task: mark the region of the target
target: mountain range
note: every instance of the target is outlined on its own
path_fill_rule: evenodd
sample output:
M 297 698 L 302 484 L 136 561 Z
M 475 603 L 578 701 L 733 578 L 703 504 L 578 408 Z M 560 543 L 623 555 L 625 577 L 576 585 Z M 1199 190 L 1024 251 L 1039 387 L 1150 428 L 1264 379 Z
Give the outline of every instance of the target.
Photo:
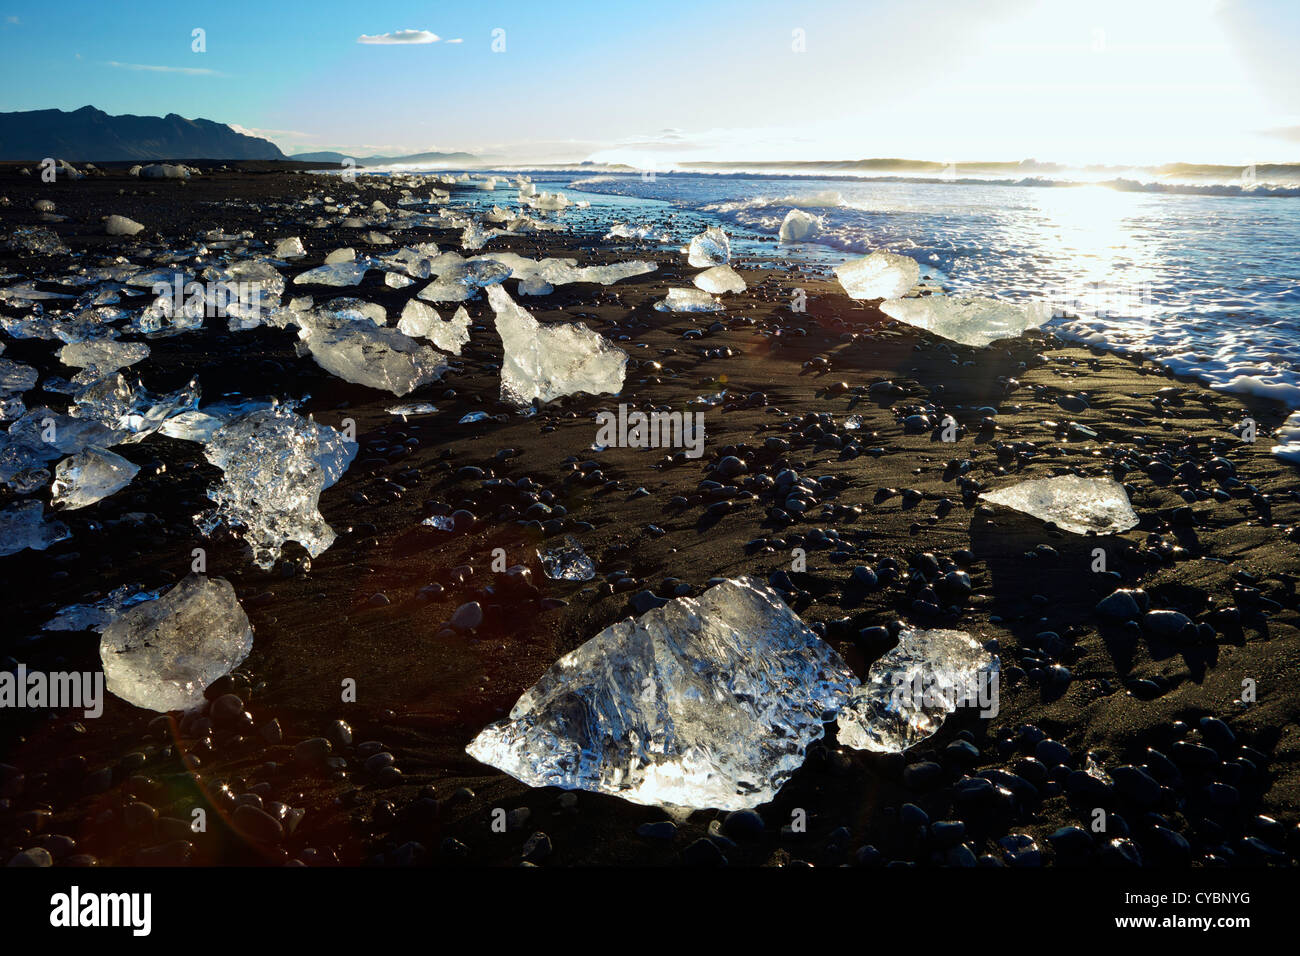
M 36 161 L 48 157 L 73 161 L 99 161 L 189 159 L 232 160 L 282 160 L 287 158 L 277 146 L 268 140 L 237 132 L 229 126 L 204 119 L 187 119 L 173 113 L 162 117 L 127 115 L 112 116 L 90 105 L 70 112 L 56 109 L 10 112 L 0 112 L 0 160 Z

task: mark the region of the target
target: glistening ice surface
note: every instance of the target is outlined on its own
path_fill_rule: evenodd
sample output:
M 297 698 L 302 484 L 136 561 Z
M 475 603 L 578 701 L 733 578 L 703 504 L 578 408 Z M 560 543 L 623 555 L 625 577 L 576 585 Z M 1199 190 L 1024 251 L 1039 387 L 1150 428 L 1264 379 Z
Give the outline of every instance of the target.
M 1138 524 L 1139 520 L 1130 503 L 1124 487 L 1112 479 L 1067 475 L 1050 478 L 1029 480 L 981 495 L 983 500 L 1028 514 L 1077 534 L 1108 534 L 1126 531 Z
M 195 518 L 200 530 L 209 535 L 225 523 L 251 546 L 255 563 L 266 570 L 273 567 L 286 541 L 297 541 L 315 558 L 334 542 L 336 536 L 319 511 L 319 494 L 337 480 L 355 457 L 358 446 L 333 429 L 297 415 L 284 406 L 251 412 L 218 429 L 204 447 L 205 457 L 224 471 L 223 480 L 207 493 L 217 507 Z
M 577 323 L 543 324 L 514 302 L 499 284 L 487 288 L 488 299 L 496 315 L 496 327 L 503 343 L 504 357 L 501 373 L 501 400 L 518 405 L 527 405 L 535 399 L 545 402 L 580 390 L 594 394 L 617 393 L 622 389 L 626 370 L 627 354 L 600 335 Z
M 823 720 L 840 707 L 856 679 L 835 651 L 808 628 L 769 588 L 746 579 L 723 581 L 696 598 L 678 598 L 639 617 L 612 625 L 554 664 L 516 703 L 508 718 L 483 730 L 466 749 L 472 756 L 532 785 L 605 792 L 639 804 L 692 808 L 742 809 L 768 802 L 803 761 L 807 746 L 824 736 Z
M 953 630 L 902 630 L 898 644 L 873 664 L 864 683 L 854 690 L 838 717 L 838 741 L 854 749 L 882 752 L 900 752 L 935 734 L 960 701 L 978 700 L 980 675 L 997 675 L 1001 663 L 967 633 Z
M 100 654 L 108 691 L 136 706 L 160 712 L 189 709 L 203 702 L 203 689 L 244 661 L 253 646 L 253 631 L 229 581 L 192 573 L 160 598 L 121 611 L 101 633 Z

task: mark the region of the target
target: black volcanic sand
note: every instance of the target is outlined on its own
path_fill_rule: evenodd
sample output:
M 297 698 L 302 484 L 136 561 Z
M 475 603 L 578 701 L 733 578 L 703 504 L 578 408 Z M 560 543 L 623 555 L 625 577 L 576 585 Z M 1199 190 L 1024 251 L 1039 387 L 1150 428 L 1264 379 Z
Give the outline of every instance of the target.
M 217 476 L 197 445 L 157 436 L 115 449 L 143 467 L 132 486 L 90 508 L 61 515 L 74 537 L 47 550 L 0 558 L 6 621 L 0 655 L 45 670 L 97 668 L 97 635 L 40 632 L 53 612 L 131 582 L 164 587 L 188 573 L 193 547 L 208 549 L 208 572 L 232 581 L 256 629 L 252 656 L 207 694 L 224 702 L 208 714 L 158 716 L 109 697 L 103 716 L 8 712 L 0 745 L 0 857 L 45 846 L 59 863 L 349 863 L 592 864 L 917 862 L 1110 865 L 1295 863 L 1300 847 L 1297 471 L 1270 456 L 1267 435 L 1286 410 L 1174 378 L 1161 369 L 1033 334 L 986 349 L 966 349 L 897 324 L 807 270 L 744 273 L 751 287 L 718 316 L 657 313 L 650 303 L 694 275 L 680 253 L 577 237 L 492 239 L 485 251 L 572 255 L 587 264 L 656 257 L 659 271 L 608 287 L 573 285 L 521 302 L 542 320 L 577 319 L 621 343 L 632 356 L 622 397 L 568 397 L 526 420 L 497 402 L 500 346 L 485 300 L 467 304 L 476 324 L 458 370 L 402 399 L 337 380 L 294 352 L 293 329 L 229 333 L 218 319 L 199 332 L 151 340 L 152 356 L 133 369 L 152 392 L 177 388 L 197 372 L 207 402 L 227 392 L 309 398 L 300 410 L 331 426 L 354 418 L 362 450 L 320 507 L 340 538 L 304 572 L 294 545 L 274 572 L 261 572 L 230 534 L 205 540 L 191 523 Z M 822 742 L 774 801 L 751 814 L 696 813 L 674 826 L 663 812 L 600 795 L 529 788 L 465 755 L 463 747 L 557 659 L 626 614 L 644 589 L 669 597 L 683 581 L 697 594 L 713 576 L 774 575 L 773 582 L 860 674 L 889 647 L 892 622 L 958 628 L 999 643 L 1003 672 L 999 715 L 987 722 L 964 712 L 906 755 L 869 755 Z M 31 203 L 49 197 L 67 221 L 49 224 L 89 264 L 150 248 L 149 267 L 167 264 L 159 234 L 179 245 L 212 230 L 253 232 L 252 253 L 299 234 L 310 252 L 288 274 L 314 266 L 339 245 L 366 249 L 358 231 L 300 225 L 290 205 L 310 193 L 397 206 L 393 188 L 280 173 L 215 173 L 187 182 L 135 180 L 119 172 L 47 186 L 10 168 L 0 171 L 2 233 L 42 222 Z M 1142 524 L 1124 535 L 1089 540 L 976 501 L 979 490 L 1068 471 L 1123 480 Z M 726 403 L 705 409 L 707 444 L 699 461 L 628 448 L 594 453 L 595 411 L 625 403 L 675 408 L 727 389 Z M 1142 588 L 1152 609 L 1180 610 L 1201 626 L 1170 637 L 1140 623 L 1107 625 L 1094 606 L 1115 588 Z M 599 567 L 593 583 L 558 583 L 543 577 L 534 549 L 556 533 L 575 533 Z M 797 520 L 752 479 L 789 469 L 822 482 L 821 500 Z M 374 270 L 358 288 L 289 287 L 287 295 L 361 296 L 396 313 L 421 285 L 391 291 Z M 48 341 L 6 341 L 5 356 L 66 377 Z M 73 260 L 35 261 L 2 251 L 0 273 L 58 277 Z M 419 525 L 425 516 L 458 508 L 478 517 L 472 529 L 447 535 Z M 116 212 L 148 226 L 135 240 L 104 236 L 100 218 Z M 484 623 L 469 633 L 445 627 L 459 605 L 481 604 Z M 456 246 L 451 233 L 394 229 L 393 240 Z M 436 403 L 438 413 L 403 421 L 384 409 L 414 400 Z M 1245 444 L 1228 430 L 1248 414 L 1260 422 L 1260 441 Z M 964 426 L 955 444 L 942 443 L 933 426 L 948 413 Z M 746 462 L 746 474 L 725 479 L 714 467 L 727 454 Z M 494 547 L 530 574 L 492 572 Z M 35 391 L 25 401 L 62 409 L 67 398 Z M 209 808 L 207 833 L 190 830 L 193 808 Z M 792 288 L 807 290 L 807 313 L 789 310 Z M 1092 572 L 1093 548 L 1105 548 L 1110 574 Z M 807 550 L 807 572 L 790 571 L 793 547 Z M 491 828 L 495 808 L 509 812 L 506 833 Z M 457 424 L 476 409 L 505 419 Z M 1106 832 L 1093 833 L 1094 808 L 1106 809 Z M 341 682 L 351 678 L 358 701 L 342 703 Z M 505 483 L 528 477 L 542 489 L 531 493 Z M 259 805 L 277 821 L 236 808 Z M 1081 771 L 1104 767 L 1110 784 Z M 789 829 L 802 809 L 807 831 Z

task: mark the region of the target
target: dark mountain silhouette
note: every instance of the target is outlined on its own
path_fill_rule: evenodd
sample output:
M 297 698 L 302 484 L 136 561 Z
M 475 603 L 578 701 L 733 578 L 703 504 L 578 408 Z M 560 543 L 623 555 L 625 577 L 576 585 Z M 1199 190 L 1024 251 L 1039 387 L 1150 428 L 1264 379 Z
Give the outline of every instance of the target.
M 89 105 L 70 113 L 56 109 L 0 113 L 0 160 L 38 161 L 47 157 L 75 161 L 153 160 L 178 159 L 279 160 L 286 158 L 279 148 L 267 140 L 238 133 L 226 125 L 203 119 L 189 120 L 173 113 L 163 117 L 127 115 L 111 116 Z

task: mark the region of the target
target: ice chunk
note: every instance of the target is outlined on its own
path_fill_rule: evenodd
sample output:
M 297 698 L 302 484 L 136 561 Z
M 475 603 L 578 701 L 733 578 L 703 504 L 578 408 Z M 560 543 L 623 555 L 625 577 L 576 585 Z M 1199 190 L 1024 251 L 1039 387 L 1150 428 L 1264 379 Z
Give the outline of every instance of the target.
M 350 247 L 342 247 L 332 251 L 326 255 L 323 261 L 323 265 L 331 265 L 356 261 L 356 253 L 354 248 Z
M 170 418 L 197 407 L 200 392 L 197 379 L 193 379 L 184 387 L 173 393 L 154 395 L 143 388 L 139 381 L 132 383 L 120 374 L 97 381 L 78 391 L 75 396 L 75 403 L 68 411 L 75 417 L 96 421 L 111 430 L 128 433 L 121 439 L 128 443 L 137 443 L 156 431 Z M 118 442 L 97 442 L 104 447 Z
M 604 238 L 609 239 L 623 239 L 654 240 L 658 237 L 651 226 L 638 226 L 627 223 L 620 222 L 614 224 Z
M 346 381 L 388 391 L 400 397 L 420 386 L 439 379 L 447 366 L 444 356 L 393 328 L 364 326 L 355 324 L 334 328 L 311 326 L 302 328 L 299 334 L 306 344 L 313 358 L 320 367 Z
M 294 284 L 313 284 L 333 286 L 355 286 L 361 282 L 369 266 L 367 262 L 339 262 L 332 264 L 319 266 L 299 274 L 294 280 Z
M 252 549 L 254 562 L 264 569 L 272 569 L 286 540 L 296 540 L 315 558 L 334 542 L 336 536 L 319 511 L 319 495 L 342 475 L 355 456 L 358 446 L 334 429 L 301 417 L 281 405 L 248 413 L 217 430 L 203 449 L 206 459 L 224 471 L 223 480 L 207 492 L 217 507 L 195 519 L 202 532 L 210 535 L 223 523 L 239 530 Z
M 518 284 L 517 291 L 519 295 L 536 296 L 550 295 L 554 290 L 554 286 L 539 276 L 534 275 L 522 278 Z
M 444 515 L 434 515 L 422 520 L 421 524 L 435 529 L 441 531 L 453 531 L 455 527 L 455 522 L 452 517 Z
M 547 192 L 543 191 L 528 198 L 527 202 L 532 208 L 543 211 L 557 211 L 565 209 L 570 203 L 567 197 L 558 192 Z M 521 192 L 521 202 L 525 198 Z
M 42 406 L 30 410 L 10 426 L 7 436 L 10 447 L 21 447 L 31 453 L 38 461 L 49 461 L 78 452 L 88 447 L 107 447 L 122 440 L 127 434 L 125 430 L 112 428 L 97 420 L 79 418 L 55 412 L 47 407 Z
M 133 236 L 141 232 L 145 227 L 141 224 L 128 218 L 118 215 L 110 215 L 105 222 L 105 229 L 107 234 L 113 236 Z
M 107 690 L 134 706 L 161 712 L 190 709 L 203 703 L 205 688 L 243 662 L 253 647 L 253 629 L 229 581 L 192 573 L 160 597 L 120 612 L 103 630 L 99 646 Z
M 721 582 L 697 598 L 678 598 L 639 617 L 616 623 L 559 660 L 516 703 L 507 719 L 487 727 L 467 746 L 467 753 L 532 786 L 552 786 L 608 793 L 637 804 L 687 808 L 743 809 L 767 803 L 801 764 L 808 746 L 823 737 L 823 721 L 840 708 L 857 680 L 835 651 L 815 634 L 768 587 L 743 579 Z
M 162 164 L 151 164 L 140 169 L 139 176 L 150 178 L 166 178 L 189 179 L 192 173 L 198 172 L 184 165 Z
M 39 378 L 39 372 L 34 368 L 25 364 L 6 359 L 0 357 L 0 394 L 9 394 L 20 393 L 34 388 Z
M 43 631 L 76 631 L 87 630 L 102 631 L 118 613 L 125 609 L 157 598 L 160 592 L 146 590 L 140 585 L 124 585 L 115 589 L 105 598 L 93 604 L 73 604 L 64 608 L 42 626 Z
M 272 407 L 274 403 L 266 400 L 243 399 L 221 402 L 181 413 L 167 419 L 159 429 L 159 433 L 173 438 L 195 442 L 205 442 L 211 439 L 216 430 L 238 417 L 260 409 Z
M 535 399 L 546 402 L 563 395 L 583 391 L 593 394 L 616 393 L 622 390 L 628 355 L 604 337 L 577 323 L 545 325 L 513 301 L 501 286 L 493 285 L 487 289 L 489 301 L 496 315 L 495 324 L 504 346 L 504 358 L 501 371 L 501 400 L 517 405 L 527 405 Z
M 437 302 L 460 302 L 475 297 L 482 288 L 504 282 L 511 274 L 510 267 L 492 258 L 482 257 L 467 260 L 454 253 L 444 253 L 431 263 L 430 270 L 439 277 L 418 293 L 420 299 Z
M 273 254 L 275 258 L 282 259 L 300 258 L 306 255 L 304 245 L 299 237 L 288 237 L 279 241 L 275 247 Z
M 40 501 L 24 500 L 0 512 L 0 556 L 7 556 L 28 549 L 43 551 L 53 544 L 71 537 L 69 529 L 60 522 L 45 519 L 43 506 Z
M 730 256 L 729 238 L 720 227 L 709 227 L 702 233 L 692 238 L 688 248 L 688 263 L 695 267 L 709 267 L 728 264 Z
M 101 377 L 116 372 L 122 368 L 138 363 L 149 356 L 150 350 L 148 344 L 122 342 L 110 339 L 96 340 L 70 343 L 63 346 L 59 353 L 60 362 L 70 367 L 92 369 Z
M 8 242 L 9 248 L 21 253 L 46 256 L 68 254 L 70 251 L 53 230 L 46 227 L 33 226 L 15 228 Z
M 1001 663 L 968 634 L 953 630 L 903 630 L 899 634 L 899 644 L 871 665 L 866 681 L 854 690 L 838 716 L 838 741 L 848 747 L 876 752 L 901 752 L 935 734 L 946 718 L 961 705 L 988 704 L 996 690 L 995 680 Z
M 354 297 L 338 297 L 314 308 L 309 319 L 299 323 L 301 328 L 341 328 L 358 322 L 362 327 L 387 325 L 387 312 L 381 304 L 368 302 Z
M 834 270 L 841 285 L 849 297 L 856 300 L 893 299 L 904 295 L 916 285 L 920 276 L 920 269 L 916 260 L 910 257 L 882 251 L 876 251 L 867 256 L 849 261 L 837 266 Z
M 1140 523 L 1123 486 L 1112 479 L 1066 475 L 1051 478 L 1033 479 L 980 495 L 983 500 L 1025 513 L 1076 534 L 1112 534 L 1129 530 Z
M 557 541 L 536 550 L 546 576 L 555 580 L 588 581 L 593 579 L 597 573 L 595 564 L 582 548 L 580 543 L 570 534 Z
M 780 225 L 779 240 L 784 243 L 802 242 L 810 239 L 818 233 L 824 225 L 824 218 L 796 208 L 791 208 Z
M 438 349 L 460 356 L 463 345 L 468 342 L 470 318 L 463 306 L 459 308 L 451 320 L 443 320 L 434 309 L 415 299 L 407 301 L 397 326 L 397 330 L 408 336 L 429 339 Z
M 674 287 L 669 289 L 667 296 L 654 304 L 654 308 L 659 311 L 686 312 L 711 312 L 724 311 L 725 307 L 711 295 L 706 292 L 696 289 Z
M 718 294 L 743 292 L 747 287 L 745 280 L 727 264 L 710 268 L 696 275 L 693 281 L 697 288 L 707 293 Z
M 54 508 L 75 509 L 85 507 L 109 496 L 127 486 L 138 472 L 140 468 L 123 457 L 112 452 L 96 448 L 88 448 L 58 463 L 51 491 L 51 503 Z
M 913 298 L 892 298 L 880 303 L 881 311 L 897 320 L 931 332 L 964 345 L 982 347 L 1000 339 L 1015 337 L 1027 330 L 1041 326 L 1052 314 L 1043 303 L 1021 306 L 985 297 L 950 297 L 937 294 Z
M 390 406 L 386 410 L 389 414 L 406 418 L 410 416 L 419 415 L 432 414 L 437 412 L 437 407 L 430 403 L 413 403 Z

